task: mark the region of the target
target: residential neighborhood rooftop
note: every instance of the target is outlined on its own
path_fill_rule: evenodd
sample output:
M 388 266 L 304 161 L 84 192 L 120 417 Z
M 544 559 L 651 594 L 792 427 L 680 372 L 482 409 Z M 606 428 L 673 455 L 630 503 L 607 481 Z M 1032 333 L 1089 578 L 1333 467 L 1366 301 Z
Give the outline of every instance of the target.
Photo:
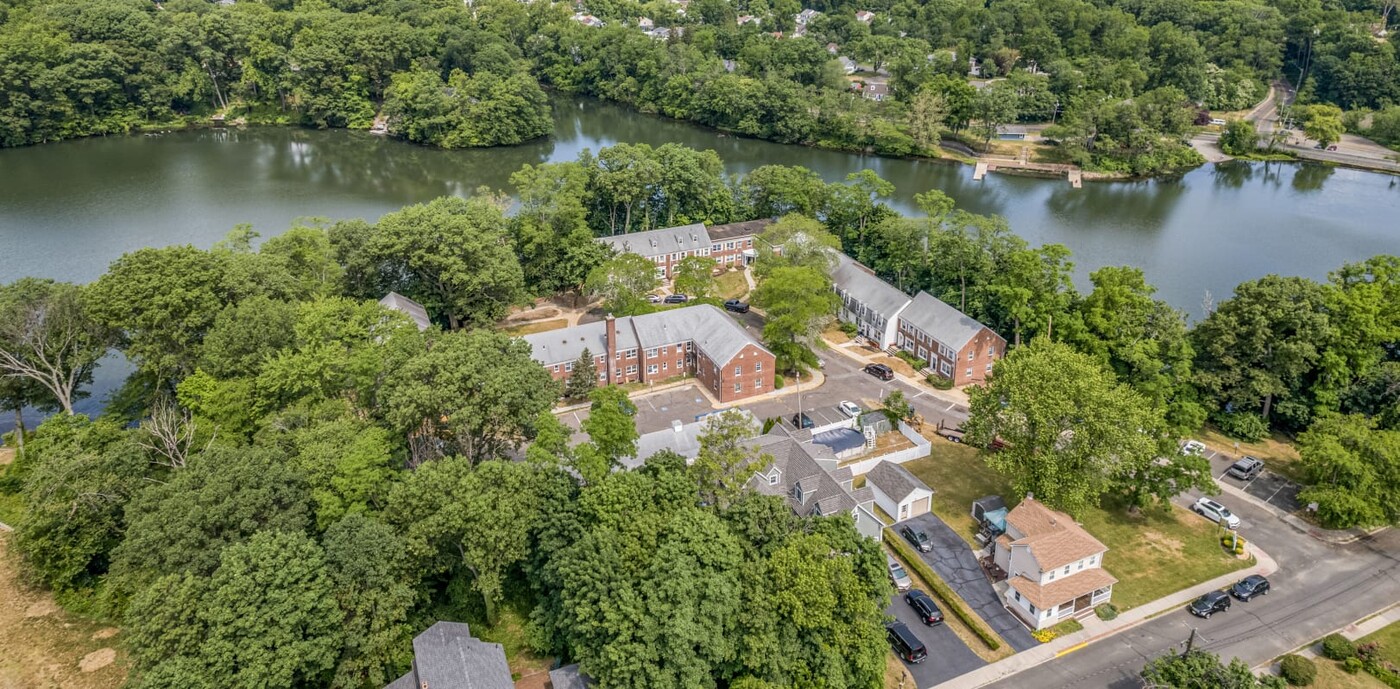
M 414 656 L 413 665 L 409 672 L 387 685 L 386 689 L 513 689 L 514 685 L 503 647 L 499 644 L 484 642 L 472 636 L 466 623 L 439 621 L 413 639 Z
M 710 248 L 711 239 L 703 223 L 694 224 L 602 237 L 598 240 L 610 246 L 620 253 L 633 253 L 648 258 L 686 251 L 696 251 Z
M 430 327 L 431 322 L 425 307 L 415 301 L 395 292 L 391 291 L 378 302 L 386 308 L 404 313 L 415 323 L 420 331 L 426 330 Z
M 1029 496 L 1008 513 L 1006 519 L 1008 524 L 1023 535 L 1019 540 L 1009 541 L 1011 545 L 1023 545 L 1030 546 L 1037 563 L 1045 570 L 1051 570 L 1107 550 L 1105 546 L 1075 522 L 1069 515 L 1049 508 Z
M 718 308 L 708 304 L 669 309 L 650 314 L 616 319 L 617 349 L 644 348 L 686 341 L 691 341 L 715 361 L 727 361 L 749 344 L 767 351 L 748 331 Z M 606 320 L 566 328 L 527 335 L 522 338 L 531 345 L 533 358 L 543 364 L 552 364 L 577 360 L 586 347 L 594 356 L 606 353 Z
M 985 326 L 957 309 L 925 292 L 921 291 L 914 298 L 910 306 L 900 317 L 905 321 L 925 332 L 939 342 L 957 351 L 973 339 Z
M 867 483 L 877 485 L 882 492 L 896 502 L 900 502 L 918 490 L 934 491 L 902 466 L 888 461 L 881 461 L 866 474 Z
M 876 311 L 887 319 L 893 318 L 904 306 L 910 303 L 910 297 L 906 294 L 878 277 L 873 271 L 843 253 L 839 253 L 837 266 L 832 275 L 833 282 L 838 289 L 849 294 L 867 307 Z

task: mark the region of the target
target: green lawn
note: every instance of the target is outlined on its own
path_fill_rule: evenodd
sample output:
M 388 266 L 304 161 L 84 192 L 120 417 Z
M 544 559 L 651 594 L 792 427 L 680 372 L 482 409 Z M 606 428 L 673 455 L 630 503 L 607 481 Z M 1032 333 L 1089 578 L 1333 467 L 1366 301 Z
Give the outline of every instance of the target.
M 1140 515 L 1131 515 L 1121 507 L 1108 505 L 1088 511 L 1080 520 L 1086 529 L 1109 548 L 1103 567 L 1120 580 L 1114 589 L 1113 602 L 1123 611 L 1252 564 L 1252 560 L 1240 560 L 1226 554 L 1217 542 L 1216 526 L 1184 509 L 1175 507 L 1144 510 Z M 974 547 L 977 527 L 970 513 L 972 501 L 990 494 L 1001 495 L 1012 507 L 1017 501 L 1007 480 L 987 466 L 975 448 L 934 439 L 931 456 L 902 465 L 934 489 L 933 511 Z
M 1365 643 L 1380 642 L 1380 652 L 1382 657 L 1395 665 L 1400 666 L 1400 623 L 1393 623 L 1372 634 L 1357 640 L 1358 645 Z
M 722 299 L 732 299 L 741 298 L 748 293 L 749 289 L 743 271 L 728 271 L 715 278 L 717 296 Z
M 1386 689 L 1386 685 L 1382 682 L 1364 671 L 1360 671 L 1354 674 L 1349 674 L 1336 662 L 1319 656 L 1313 659 L 1317 669 L 1317 677 L 1311 686 L 1320 689 Z

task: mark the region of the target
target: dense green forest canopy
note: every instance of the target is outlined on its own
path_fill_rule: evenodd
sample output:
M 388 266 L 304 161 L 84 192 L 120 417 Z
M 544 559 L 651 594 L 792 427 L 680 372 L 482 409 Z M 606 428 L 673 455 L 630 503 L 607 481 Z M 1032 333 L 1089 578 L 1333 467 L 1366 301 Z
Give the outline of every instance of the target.
M 201 0 L 3 0 L 0 4 L 0 145 L 14 146 L 209 117 L 216 112 L 255 121 L 367 129 L 382 112 L 391 132 L 412 141 L 448 147 L 514 144 L 549 132 L 548 103 L 539 86 L 593 96 L 751 136 L 900 155 L 934 151 L 940 130 L 988 136 L 1006 122 L 1056 120 L 1064 156 L 1087 165 L 1142 173 L 1194 164 L 1198 159 L 1181 143 L 1200 107 L 1239 111 L 1258 101 L 1275 78 L 1302 81 L 1301 100 L 1334 103 L 1348 109 L 1387 107 L 1400 101 L 1400 72 L 1390 0 L 1281 0 L 957 1 L 813 2 L 820 14 L 794 34 L 799 2 L 696 0 L 686 10 L 668 1 L 593 0 L 583 7 L 606 24 L 597 28 L 573 20 L 568 4 L 509 0 L 242 0 L 222 4 Z M 887 74 L 892 97 L 876 102 L 853 93 L 837 54 Z M 636 26 L 642 16 L 678 31 L 659 41 Z M 968 78 L 971 65 L 991 84 L 978 89 Z M 876 13 L 869 23 L 854 19 L 858 8 Z M 757 15 L 760 23 L 737 25 L 739 14 Z M 1380 123 L 1388 134 L 1392 114 Z
M 627 274 L 625 260 L 610 255 L 596 237 L 680 223 L 779 217 L 765 232 L 756 298 L 774 317 L 764 332 L 788 369 L 812 365 L 813 324 L 829 322 L 836 305 L 824 268 L 829 248 L 841 248 L 908 293 L 922 288 L 1003 333 L 1015 346 L 977 397 L 971 429 L 980 438 L 1001 435 L 1010 415 L 1073 421 L 1073 453 L 1058 433 L 1028 435 L 994 465 L 1068 509 L 1094 503 L 1105 491 L 1141 504 L 1167 498 L 1195 478 L 1155 470 L 1160 441 L 1195 431 L 1208 418 L 1239 438 L 1299 431 L 1303 469 L 1314 483 L 1302 499 L 1319 502 L 1327 526 L 1395 523 L 1400 490 L 1400 257 L 1381 256 L 1341 267 L 1323 281 L 1273 276 L 1244 283 L 1196 325 L 1157 298 L 1139 269 L 1107 266 L 1092 273 L 1087 293 L 1074 288 L 1070 253 L 1062 245 L 1030 246 L 1002 218 L 975 216 L 935 190 L 918 195 L 923 217 L 901 217 L 884 203 L 891 185 L 867 170 L 836 184 L 802 168 L 765 166 L 727 179 L 714 152 L 621 144 L 574 161 L 528 166 L 511 177 L 519 207 L 487 189 L 469 199 L 444 198 L 365 220 L 303 224 L 263 241 L 247 226 L 207 250 L 189 246 L 147 248 L 122 256 L 91 285 L 67 285 L 34 278 L 0 286 L 0 405 L 68 410 L 89 383 L 92 366 L 110 347 L 121 351 L 136 368 L 98 420 L 61 412 L 15 441 L 27 440 L 19 459 L 0 476 L 0 491 L 18 496 L 24 508 L 15 543 L 29 578 L 61 593 L 62 601 L 122 624 L 137 687 L 309 686 L 380 687 L 406 668 L 409 638 L 437 618 L 490 623 L 511 615 L 536 652 L 579 661 L 604 687 L 806 686 L 879 687 L 886 648 L 879 627 L 890 595 L 880 551 L 847 518 L 796 518 L 782 499 L 749 494 L 734 440 L 750 430 L 723 423 L 688 467 L 681 457 L 658 455 L 644 469 L 611 471 L 636 448 L 635 409 L 620 388 L 569 387 L 592 405 L 585 429 L 590 441 L 570 447 L 571 431 L 550 413 L 566 387 L 552 380 L 524 343 L 494 327 L 512 306 L 559 291 L 596 289 L 598 277 Z M 426 331 L 375 301 L 391 289 L 422 302 L 434 322 Z M 653 282 L 605 280 L 613 305 L 655 308 L 628 291 L 654 287 L 655 266 L 642 262 Z M 1059 462 L 1026 461 L 1024 453 L 1047 447 Z

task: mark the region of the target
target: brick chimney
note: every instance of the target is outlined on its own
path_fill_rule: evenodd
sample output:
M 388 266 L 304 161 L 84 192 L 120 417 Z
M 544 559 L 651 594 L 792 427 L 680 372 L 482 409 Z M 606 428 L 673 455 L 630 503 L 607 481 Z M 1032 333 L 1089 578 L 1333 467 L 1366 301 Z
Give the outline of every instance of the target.
M 606 318 L 605 355 L 605 369 L 607 373 L 607 382 L 611 384 L 619 382 L 617 378 L 616 354 L 617 350 L 616 327 L 616 319 L 609 313 Z

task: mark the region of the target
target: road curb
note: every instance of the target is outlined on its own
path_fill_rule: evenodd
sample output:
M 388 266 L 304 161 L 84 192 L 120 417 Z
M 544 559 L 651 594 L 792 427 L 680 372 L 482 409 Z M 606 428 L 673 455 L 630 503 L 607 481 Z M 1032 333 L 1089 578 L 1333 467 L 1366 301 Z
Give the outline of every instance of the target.
M 1337 545 L 1347 545 L 1382 532 L 1391 527 L 1380 527 L 1369 531 L 1356 529 L 1342 531 L 1325 529 L 1310 523 L 1267 502 L 1259 499 L 1237 487 L 1217 481 L 1217 485 L 1225 492 L 1236 498 L 1243 499 L 1271 513 L 1292 528 L 1322 542 Z
M 1382 625 L 1375 630 L 1368 630 L 1364 633 L 1357 628 L 1365 624 L 1369 620 L 1386 615 L 1394 611 L 1400 612 L 1400 601 L 1360 618 L 1356 621 L 1321 635 L 1318 639 L 1324 638 L 1333 634 L 1339 634 L 1353 641 L 1386 626 Z M 1309 656 L 1317 656 L 1309 650 L 1319 642 L 1315 640 L 1297 647 L 1279 656 L 1294 654 Z M 1267 672 L 1272 674 L 1277 664 L 1273 659 L 1250 668 L 1256 675 Z M 1347 635 L 1348 630 L 1355 629 L 1357 633 L 1350 636 Z M 1400 619 L 1386 620 L 1387 625 Z

